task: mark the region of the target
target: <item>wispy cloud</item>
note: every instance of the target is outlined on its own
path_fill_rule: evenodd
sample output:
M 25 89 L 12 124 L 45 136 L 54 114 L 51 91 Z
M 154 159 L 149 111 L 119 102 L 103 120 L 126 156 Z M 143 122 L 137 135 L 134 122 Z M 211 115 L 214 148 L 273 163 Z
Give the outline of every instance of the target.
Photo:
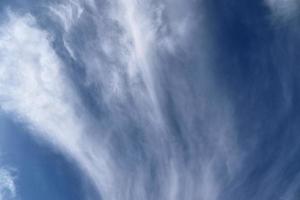
M 37 26 L 35 19 L 32 15 L 20 16 L 16 15 L 10 12 L 8 22 L 0 27 L 0 54 L 2 55 L 0 61 L 1 68 L 0 79 L 0 91 L 1 107 L 4 111 L 14 113 L 18 119 L 27 123 L 35 136 L 48 141 L 63 152 L 69 157 L 79 162 L 83 170 L 94 179 L 98 186 L 104 180 L 107 175 L 110 179 L 110 167 L 106 166 L 105 155 L 102 155 L 100 147 L 99 148 L 92 142 L 92 138 L 88 138 L 87 122 L 88 118 L 85 114 L 80 102 L 72 88 L 71 84 L 65 76 L 63 64 L 56 54 L 51 45 L 51 36 Z M 108 179 L 105 183 L 109 183 Z
M 16 177 L 12 174 L 10 170 L 5 168 L 0 168 L 0 200 L 7 200 L 12 199 L 16 197 L 16 190 L 15 179 Z
M 299 1 L 295 0 L 265 0 L 265 2 L 269 8 L 270 8 L 273 13 L 273 17 L 278 20 L 280 21 L 284 21 L 285 22 L 293 19 L 298 16 L 299 11 L 300 9 L 300 5 Z
M 180 44 L 187 43 L 193 23 L 189 23 L 190 15 L 181 20 L 175 7 L 169 7 L 171 2 L 165 2 L 130 0 L 121 0 L 108 2 L 101 8 L 92 2 L 93 9 L 86 14 L 84 9 L 85 1 L 67 1 L 60 4 L 49 6 L 50 16 L 58 22 L 64 31 L 63 40 L 73 44 L 67 47 L 74 60 L 78 60 L 87 76 L 81 79 L 83 88 L 92 94 L 91 100 L 96 102 L 95 108 L 103 111 L 98 118 L 90 113 L 66 69 L 68 67 L 58 55 L 52 45 L 54 37 L 38 26 L 37 19 L 29 14 L 21 16 L 10 11 L 7 22 L 0 26 L 0 105 L 3 111 L 12 113 L 21 121 L 28 125 L 35 137 L 48 141 L 53 147 L 58 149 L 68 157 L 75 160 L 96 187 L 100 195 L 106 200 L 126 199 L 131 200 L 162 199 L 166 200 L 185 199 L 218 200 L 226 181 L 218 176 L 221 172 L 228 178 L 232 175 L 239 159 L 238 150 L 234 140 L 235 127 L 230 105 L 214 83 L 208 63 L 197 58 L 195 63 L 201 80 L 196 79 L 193 83 L 200 86 L 196 89 L 191 85 L 187 77 L 179 75 L 180 70 L 171 64 L 162 60 L 158 52 L 162 52 L 171 57 L 173 63 L 183 63 L 177 58 Z M 87 29 L 82 23 L 92 23 L 93 34 L 80 37 L 82 41 L 79 45 L 72 40 Z M 188 4 L 179 0 L 175 2 L 184 7 Z M 159 75 L 166 72 L 167 80 L 163 80 Z M 169 84 L 167 91 L 162 84 Z M 175 116 L 169 116 L 171 111 Z

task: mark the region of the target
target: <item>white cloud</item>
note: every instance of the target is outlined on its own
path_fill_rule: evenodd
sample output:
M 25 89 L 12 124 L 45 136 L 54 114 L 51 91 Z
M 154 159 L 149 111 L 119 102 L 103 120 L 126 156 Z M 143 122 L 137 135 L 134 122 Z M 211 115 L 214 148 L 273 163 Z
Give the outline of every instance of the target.
M 56 4 L 49 6 L 49 9 L 52 14 L 53 18 L 57 18 L 57 19 L 62 26 L 65 31 L 69 31 L 72 26 L 80 17 L 83 12 L 83 7 L 76 1 L 68 1 L 65 3 L 61 4 Z
M 166 48 L 167 52 L 172 46 L 172 53 L 176 52 L 176 45 L 186 39 L 190 26 L 188 18 L 179 21 L 175 13 L 168 15 L 176 17 L 170 25 L 176 37 L 168 35 L 169 45 L 164 46 L 160 40 L 159 29 L 167 23 L 163 18 L 165 5 L 146 1 L 122 0 L 110 2 L 107 10 L 101 12 L 94 7 L 89 19 L 94 21 L 97 34 L 96 38 L 90 38 L 80 47 L 70 49 L 71 55 L 79 55 L 87 74 L 87 89 L 91 83 L 102 88 L 95 88 L 105 105 L 112 118 L 96 120 L 86 110 L 70 81 L 64 64 L 56 53 L 52 46 L 52 37 L 38 26 L 35 18 L 31 15 L 19 16 L 10 12 L 9 21 L 0 26 L 0 107 L 6 112 L 13 113 L 30 127 L 34 136 L 48 141 L 70 158 L 74 159 L 95 185 L 104 200 L 144 200 L 148 198 L 151 179 L 158 188 L 157 195 L 166 200 L 185 199 L 195 199 L 216 200 L 223 185 L 216 175 L 219 164 L 225 160 L 229 167 L 233 165 L 231 161 L 235 146 L 230 140 L 230 132 L 234 131 L 227 103 L 219 96 L 208 71 L 202 70 L 203 74 L 199 74 L 201 81 L 199 87 L 204 95 L 196 99 L 191 96 L 193 92 L 186 82 L 179 78 L 170 90 L 175 91 L 177 95 L 170 94 L 174 100 L 179 118 L 178 122 L 184 138 L 190 150 L 190 155 L 196 158 L 189 164 L 182 164 L 182 153 L 172 141 L 174 137 L 165 121 L 159 100 L 160 92 L 159 80 L 156 76 L 160 69 L 158 48 Z M 69 37 L 69 31 L 81 16 L 82 4 L 78 1 L 68 1 L 50 8 L 66 32 L 65 39 Z M 129 171 L 121 161 L 137 156 L 135 151 L 127 150 L 136 146 L 126 131 L 126 120 L 131 120 L 135 127 L 142 128 L 140 136 L 144 140 L 139 150 L 145 152 L 139 164 L 133 163 L 135 167 Z M 203 127 L 204 137 L 213 144 L 206 145 L 201 141 L 195 146 L 195 139 L 188 135 L 201 134 L 193 122 L 200 118 Z M 119 158 L 114 155 L 113 140 L 120 141 L 128 153 L 130 158 Z M 157 177 L 152 177 L 150 173 L 154 161 Z M 206 150 L 211 156 L 207 158 L 203 156 Z M 117 109 L 119 104 L 128 109 Z M 128 100 L 126 95 L 131 97 L 132 101 Z M 183 1 L 177 0 L 183 5 Z
M 71 0 L 61 3 L 54 3 L 49 6 L 48 5 L 49 14 L 51 17 L 51 19 L 57 21 L 61 26 L 62 31 L 63 29 L 63 43 L 66 49 L 69 53 L 72 58 L 76 59 L 73 51 L 68 40 L 68 35 L 72 28 L 80 18 L 82 14 L 84 11 L 84 9 L 80 2 L 76 0 Z
M 15 176 L 13 176 L 10 170 L 5 168 L 0 168 L 0 200 L 5 200 L 14 199 L 12 198 L 16 197 L 16 189 L 15 180 Z
M 48 34 L 37 27 L 35 20 L 30 14 L 22 17 L 15 16 L 11 12 L 9 22 L 1 26 L 0 31 L 0 52 L 1 56 L 0 63 L 1 67 L 0 72 L 0 90 L 1 108 L 6 111 L 12 111 L 18 114 L 22 118 L 30 121 L 34 128 L 38 128 L 47 138 L 50 134 L 53 142 L 55 143 L 61 140 L 69 139 L 70 133 L 76 142 L 82 129 L 74 120 L 81 117 L 72 110 L 71 104 L 76 102 L 76 97 L 74 97 L 71 90 L 66 84 L 68 81 L 64 78 L 62 64 L 52 48 L 50 44 L 51 38 Z M 70 132 L 66 131 L 63 135 L 60 130 L 66 130 L 70 127 L 73 127 L 75 131 Z M 71 140 L 69 145 L 74 145 Z M 69 118 L 64 118 L 67 116 L 72 116 Z
M 300 4 L 298 0 L 265 0 L 265 1 L 267 5 L 271 10 L 273 12 L 273 16 L 277 19 L 285 21 L 295 18 L 298 15 L 300 7 Z
M 37 137 L 48 141 L 70 157 L 78 162 L 82 168 L 95 182 L 99 190 L 105 187 L 99 183 L 103 183 L 108 184 L 111 177 L 110 172 L 111 168 L 107 166 L 105 158 L 105 153 L 102 154 L 101 147 L 94 143 L 88 138 L 87 125 L 88 118 L 80 104 L 80 101 L 74 91 L 64 72 L 65 69 L 63 64 L 56 54 L 51 45 L 51 36 L 37 26 L 35 19 L 32 15 L 19 16 L 10 12 L 9 21 L 0 27 L 0 106 L 3 111 L 14 113 L 19 119 L 29 125 L 33 134 Z
M 217 176 L 219 166 L 224 164 L 231 176 L 238 165 L 239 156 L 234 141 L 231 141 L 234 130 L 233 120 L 230 114 L 230 102 L 224 100 L 213 80 L 208 64 L 204 61 L 199 62 L 199 75 L 200 83 L 198 87 L 202 94 L 197 100 L 192 97 L 193 92 L 186 81 L 168 89 L 173 90 L 181 95 L 171 97 L 175 103 L 179 119 L 178 123 L 192 153 L 196 161 L 190 166 L 180 166 L 180 155 L 174 155 L 173 159 L 169 158 L 169 151 L 171 155 L 176 154 L 177 148 L 168 142 L 173 137 L 161 111 L 160 92 L 161 83 L 157 75 L 164 67 L 164 63 L 160 63 L 159 52 L 170 51 L 175 56 L 181 45 L 191 41 L 191 30 L 196 23 L 192 20 L 192 12 L 188 15 L 184 14 L 189 6 L 183 1 L 171 1 L 167 3 L 150 1 L 121 0 L 110 2 L 109 7 L 104 10 L 96 11 L 102 15 L 93 12 L 95 24 L 98 34 L 98 38 L 91 38 L 92 44 L 80 48 L 80 55 L 85 64 L 89 83 L 101 86 L 101 96 L 108 99 L 105 105 L 116 119 L 112 119 L 112 126 L 117 128 L 122 132 L 122 126 L 118 120 L 122 112 L 115 114 L 116 99 L 120 99 L 122 105 L 129 106 L 130 113 L 126 113 L 125 117 L 134 115 L 138 116 L 133 123 L 144 128 L 145 145 L 144 150 L 156 156 L 157 172 L 162 177 L 157 180 L 157 184 L 160 188 L 161 198 L 170 200 L 179 199 L 197 199 L 214 200 L 218 199 L 224 183 Z M 111 192 L 117 194 L 122 193 L 115 199 L 148 199 L 147 186 L 147 172 L 149 166 L 145 163 L 136 173 L 134 177 L 129 177 L 120 170 L 119 176 L 124 177 Z M 211 144 L 207 145 L 202 140 L 195 147 L 193 139 L 189 138 L 189 134 L 205 134 Z M 127 94 L 123 91 L 127 89 L 134 98 L 134 105 L 130 104 L 126 98 L 121 98 Z M 203 122 L 201 130 L 197 129 L 193 123 L 197 119 Z M 130 137 L 121 141 L 126 145 L 130 145 Z M 208 38 L 197 38 L 197 44 L 202 42 Z M 162 29 L 169 29 L 162 38 Z M 123 78 L 130 83 L 124 87 Z M 205 152 L 211 155 L 211 159 L 204 156 Z M 117 137 L 124 137 L 121 132 Z M 198 165 L 198 170 L 191 170 Z M 115 26 L 104 26 L 111 23 Z M 199 47 L 199 51 L 203 51 L 203 47 Z M 179 7 L 170 5 L 176 3 Z M 185 16 L 182 20 L 181 13 Z M 176 81 L 180 82 L 181 76 Z

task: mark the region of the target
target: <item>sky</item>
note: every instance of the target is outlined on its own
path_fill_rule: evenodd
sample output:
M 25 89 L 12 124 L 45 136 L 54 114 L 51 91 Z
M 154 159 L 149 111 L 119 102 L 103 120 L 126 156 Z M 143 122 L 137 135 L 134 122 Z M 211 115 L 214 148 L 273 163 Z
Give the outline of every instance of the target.
M 54 0 L 0 0 L 0 200 L 206 200 L 298 200 L 300 196 L 300 95 L 300 54 L 300 3 L 296 0 Z

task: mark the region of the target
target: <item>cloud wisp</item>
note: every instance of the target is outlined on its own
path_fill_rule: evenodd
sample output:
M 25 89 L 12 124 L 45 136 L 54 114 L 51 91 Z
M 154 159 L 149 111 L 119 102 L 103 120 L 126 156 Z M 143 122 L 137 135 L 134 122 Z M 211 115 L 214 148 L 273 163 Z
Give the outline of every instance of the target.
M 29 15 L 23 16 L 18 16 L 10 13 L 8 22 L 1 26 L 0 35 L 0 50 L 1 58 L 0 89 L 1 107 L 3 111 L 13 113 L 20 120 L 26 123 L 32 131 L 31 132 L 38 138 L 48 141 L 62 151 L 69 157 L 81 163 L 83 169 L 97 180 L 103 180 L 102 176 L 108 176 L 108 166 L 103 170 L 97 168 L 93 162 L 97 162 L 97 165 L 102 165 L 101 149 L 96 148 L 100 158 L 94 158 L 91 154 L 90 150 L 94 147 L 91 141 L 84 142 L 87 123 L 85 121 L 89 117 L 85 117 L 84 110 L 80 108 L 80 102 L 74 93 L 71 85 L 66 77 L 64 77 L 63 64 L 54 51 L 51 46 L 51 37 L 46 32 L 39 29 L 33 16 Z M 18 60 L 14 59 L 18 56 Z
M 292 20 L 299 16 L 298 14 L 300 9 L 300 5 L 299 1 L 295 0 L 265 0 L 266 5 L 269 7 L 273 14 L 273 18 L 277 21 L 282 21 L 284 22 Z
M 5 168 L 0 168 L 0 200 L 6 200 L 13 199 L 17 196 L 16 191 L 15 178 L 12 174 L 10 170 Z
M 63 31 L 61 41 L 75 63 L 79 65 L 84 75 L 76 83 L 67 69 L 69 65 L 59 56 L 52 42 L 60 36 L 52 35 L 38 25 L 38 19 L 31 14 L 21 15 L 9 11 L 8 21 L 0 25 L 0 106 L 3 111 L 10 113 L 29 127 L 34 137 L 47 141 L 69 158 L 73 159 L 95 186 L 103 200 L 133 200 L 160 199 L 164 200 L 191 199 L 218 200 L 227 182 L 233 177 L 239 161 L 239 150 L 235 142 L 235 127 L 230 103 L 215 84 L 210 69 L 210 63 L 197 57 L 190 58 L 196 61 L 195 73 L 200 73 L 200 78 L 189 79 L 185 76 L 194 74 L 188 70 L 190 63 L 176 57 L 194 35 L 187 30 L 192 30 L 194 23 L 179 19 L 177 12 L 182 12 L 181 8 L 172 7 L 168 1 L 119 0 L 100 3 L 89 1 L 79 1 L 72 0 L 57 4 L 48 5 L 49 16 Z M 177 4 L 187 8 L 190 2 L 176 0 Z M 91 96 L 83 97 L 79 87 Z M 91 111 L 89 102 L 93 109 L 100 112 L 97 116 Z M 204 47 L 197 47 L 197 51 L 205 53 Z M 184 18 L 191 19 L 191 13 Z M 170 60 L 166 62 L 161 54 Z

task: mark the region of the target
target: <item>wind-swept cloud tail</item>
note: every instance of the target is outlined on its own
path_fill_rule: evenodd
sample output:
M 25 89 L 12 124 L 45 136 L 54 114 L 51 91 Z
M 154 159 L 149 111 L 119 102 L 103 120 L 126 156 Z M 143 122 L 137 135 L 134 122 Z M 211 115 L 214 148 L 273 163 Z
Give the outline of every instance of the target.
M 211 63 L 205 59 L 206 48 L 212 48 L 209 44 L 209 38 L 204 37 L 199 39 L 203 45 L 194 49 L 200 54 L 186 55 L 184 49 L 193 46 L 191 38 L 199 33 L 204 36 L 205 23 L 198 21 L 190 21 L 195 13 L 188 13 L 182 18 L 178 15 L 184 13 L 182 8 L 192 8 L 192 2 L 176 0 L 177 6 L 172 6 L 172 1 L 161 1 L 123 0 L 106 2 L 78 1 L 72 0 L 47 5 L 47 15 L 51 21 L 61 28 L 60 34 L 51 34 L 39 26 L 38 19 L 31 14 L 20 15 L 9 12 L 9 21 L 0 26 L 0 105 L 3 111 L 12 113 L 28 126 L 35 137 L 41 138 L 75 161 L 94 184 L 103 199 L 111 200 L 126 199 L 130 200 L 157 199 L 171 200 L 178 199 L 194 199 L 217 200 L 229 179 L 233 176 L 240 160 L 238 147 L 235 143 L 235 128 L 230 101 L 226 98 L 217 85 L 212 74 Z M 52 45 L 56 40 L 62 42 L 61 49 Z M 189 70 L 190 60 L 194 61 L 195 71 Z M 58 53 L 63 51 L 69 52 L 68 59 Z M 188 61 L 178 58 L 179 53 L 186 57 Z M 200 76 L 195 78 L 194 73 Z

